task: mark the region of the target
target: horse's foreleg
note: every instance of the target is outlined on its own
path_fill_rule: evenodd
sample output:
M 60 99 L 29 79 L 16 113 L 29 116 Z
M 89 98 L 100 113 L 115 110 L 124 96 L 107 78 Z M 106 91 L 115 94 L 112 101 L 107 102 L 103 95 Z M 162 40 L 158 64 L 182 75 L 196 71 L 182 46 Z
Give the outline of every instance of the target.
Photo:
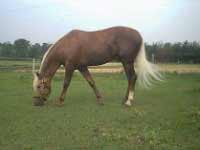
M 123 103 L 128 106 L 131 106 L 132 104 L 133 99 L 134 101 L 134 93 L 135 85 L 137 77 L 135 72 L 134 67 L 132 63 L 126 64 L 127 63 L 123 63 L 124 68 L 127 78 L 128 82 L 128 86 L 125 98 L 125 101 Z
M 64 101 L 67 90 L 70 84 L 71 79 L 74 71 L 73 69 L 67 66 L 65 70 L 65 77 L 63 87 L 61 94 L 59 98 L 59 101 L 58 101 L 60 105 L 64 104 Z
M 83 67 L 79 69 L 79 70 L 83 76 L 87 81 L 94 91 L 97 99 L 97 103 L 99 104 L 103 104 L 102 97 L 100 93 L 95 84 L 95 82 L 92 77 L 87 67 Z

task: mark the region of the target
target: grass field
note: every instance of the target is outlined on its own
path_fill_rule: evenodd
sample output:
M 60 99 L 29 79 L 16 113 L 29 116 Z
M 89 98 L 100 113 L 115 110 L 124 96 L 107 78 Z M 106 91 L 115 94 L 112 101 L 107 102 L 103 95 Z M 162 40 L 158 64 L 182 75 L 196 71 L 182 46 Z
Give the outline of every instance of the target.
M 84 79 L 77 72 L 74 76 L 63 107 L 56 107 L 53 102 L 59 94 L 62 86 L 63 74 L 59 74 L 55 76 L 53 84 L 53 91 L 49 100 L 45 106 L 41 107 L 36 107 L 32 106 L 32 78 L 31 73 L 13 72 L 9 72 L 1 71 L 0 76 L 0 149 L 5 150 L 64 150 L 68 149 L 71 150 L 75 149 L 88 150 L 124 150 L 135 149 L 180 150 L 200 150 L 200 74 L 166 74 L 166 82 L 158 84 L 147 90 L 136 88 L 136 95 L 134 107 L 128 108 L 120 105 L 126 91 L 127 82 L 124 74 L 95 74 L 94 78 L 100 90 L 103 93 L 105 106 L 98 106 L 95 101 L 95 97 L 92 91 Z

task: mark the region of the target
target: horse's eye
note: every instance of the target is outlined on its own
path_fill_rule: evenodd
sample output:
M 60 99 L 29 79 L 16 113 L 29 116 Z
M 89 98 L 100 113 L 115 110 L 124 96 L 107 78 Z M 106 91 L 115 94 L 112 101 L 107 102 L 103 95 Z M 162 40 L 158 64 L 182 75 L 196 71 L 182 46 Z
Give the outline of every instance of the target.
M 38 88 L 42 87 L 40 86 L 40 85 L 36 87 Z

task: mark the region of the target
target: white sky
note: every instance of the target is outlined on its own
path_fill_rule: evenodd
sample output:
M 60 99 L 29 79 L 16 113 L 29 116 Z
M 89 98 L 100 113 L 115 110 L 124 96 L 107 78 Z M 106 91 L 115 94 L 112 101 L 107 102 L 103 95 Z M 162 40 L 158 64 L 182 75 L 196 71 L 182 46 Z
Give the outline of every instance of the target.
M 200 0 L 44 0 L 40 1 L 26 0 L 8 0 L 0 3 L 0 18 L 1 22 L 0 27 L 0 42 L 13 41 L 19 38 L 25 38 L 33 42 L 52 42 L 56 40 L 61 36 L 73 29 L 94 30 L 102 29 L 108 27 L 120 25 L 132 27 L 140 31 L 146 42 L 159 41 L 169 41 L 171 42 L 188 40 L 191 41 L 195 40 L 200 41 L 200 20 L 198 15 L 200 14 Z

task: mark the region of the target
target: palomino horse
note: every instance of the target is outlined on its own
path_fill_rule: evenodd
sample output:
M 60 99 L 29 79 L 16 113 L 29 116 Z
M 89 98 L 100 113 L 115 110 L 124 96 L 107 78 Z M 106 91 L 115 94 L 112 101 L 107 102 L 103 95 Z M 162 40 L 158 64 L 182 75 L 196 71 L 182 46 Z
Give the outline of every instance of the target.
M 70 32 L 57 41 L 54 45 L 51 46 L 45 54 L 41 63 L 39 72 L 35 74 L 33 85 L 34 90 L 37 92 L 38 96 L 42 97 L 43 99 L 48 97 L 51 91 L 51 81 L 56 71 L 61 65 L 65 65 L 65 76 L 64 83 L 62 91 L 58 100 L 59 104 L 63 104 L 65 96 L 71 80 L 74 70 L 79 70 L 80 72 L 87 81 L 94 91 L 96 96 L 98 104 L 103 104 L 101 95 L 95 84 L 95 83 L 88 69 L 88 66 L 94 66 L 103 64 L 111 61 L 114 59 L 120 61 L 123 65 L 127 78 L 128 82 L 128 86 L 125 98 L 124 105 L 130 106 L 134 98 L 134 89 L 137 77 L 140 84 L 148 87 L 151 83 L 151 79 L 155 79 L 159 80 L 160 76 L 159 72 L 154 65 L 147 61 L 145 54 L 145 50 L 144 43 L 141 36 L 138 31 L 130 28 L 124 27 L 113 27 L 106 29 L 102 30 L 93 32 L 89 32 L 78 30 L 74 30 Z M 135 73 L 134 64 L 136 67 L 136 71 Z

